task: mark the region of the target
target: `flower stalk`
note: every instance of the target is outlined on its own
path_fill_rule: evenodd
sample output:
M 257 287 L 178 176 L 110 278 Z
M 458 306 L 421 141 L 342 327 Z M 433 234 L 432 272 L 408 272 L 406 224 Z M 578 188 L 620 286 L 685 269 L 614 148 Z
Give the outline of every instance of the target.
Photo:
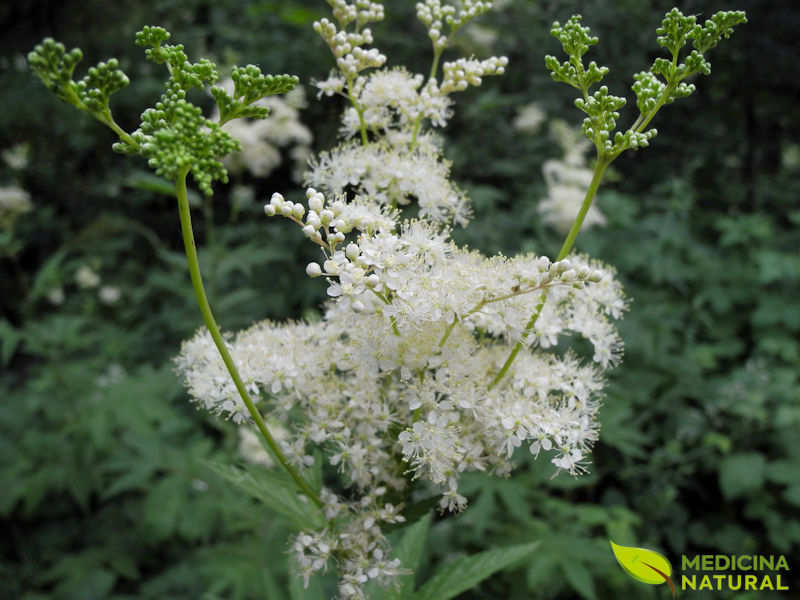
M 319 507 L 323 506 L 322 501 L 297 470 L 286 458 L 268 429 L 261 415 L 249 395 L 234 362 L 225 344 L 207 298 L 202 279 L 193 232 L 187 194 L 186 181 L 188 170 L 184 169 L 176 177 L 175 192 L 177 200 L 182 234 L 193 290 L 205 324 L 240 396 L 255 424 L 274 456 L 304 494 Z

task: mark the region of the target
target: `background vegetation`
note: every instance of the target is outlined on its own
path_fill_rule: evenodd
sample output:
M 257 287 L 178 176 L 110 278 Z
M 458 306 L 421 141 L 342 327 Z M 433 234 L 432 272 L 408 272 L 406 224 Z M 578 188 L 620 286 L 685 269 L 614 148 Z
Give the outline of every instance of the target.
M 111 153 L 112 134 L 53 98 L 26 69 L 24 55 L 46 34 L 83 49 L 88 64 L 116 55 L 134 83 L 115 97 L 115 116 L 130 131 L 157 92 L 162 77 L 133 44 L 134 33 L 144 24 L 163 24 L 195 57 L 208 54 L 224 64 L 255 62 L 268 71 L 298 74 L 303 82 L 326 76 L 332 61 L 309 25 L 328 11 L 322 0 L 233 0 L 65 1 L 33 0 L 0 5 L 0 150 L 27 144 L 28 162 L 0 164 L 0 186 L 27 189 L 34 208 L 0 233 L 0 597 L 30 599 L 303 598 L 302 591 L 287 576 L 287 527 L 208 470 L 206 460 L 239 461 L 236 429 L 192 408 L 172 371 L 171 359 L 201 322 L 190 293 L 174 204 L 148 176 L 146 166 Z M 634 582 L 616 565 L 607 541 L 659 548 L 679 567 L 680 554 L 785 554 L 793 571 L 783 578 L 797 591 L 800 548 L 800 233 L 800 167 L 797 41 L 800 7 L 778 0 L 677 1 L 682 11 L 706 17 L 720 9 L 745 9 L 751 22 L 712 56 L 713 74 L 698 82 L 698 93 L 659 114 L 655 147 L 615 162 L 616 180 L 605 185 L 597 201 L 609 224 L 581 234 L 577 247 L 616 267 L 633 304 L 622 325 L 627 355 L 610 382 L 590 475 L 551 479 L 553 465 L 520 452 L 520 468 L 511 480 L 469 478 L 470 509 L 461 516 L 439 518 L 432 531 L 426 570 L 453 556 L 516 542 L 542 541 L 532 560 L 486 581 L 463 599 L 662 598 L 668 591 Z M 523 134 L 511 125 L 519 107 L 535 100 L 551 118 L 579 124 L 569 88 L 550 82 L 542 57 L 559 49 L 548 33 L 550 23 L 579 11 L 601 40 L 592 57 L 611 68 L 611 92 L 629 89 L 631 73 L 647 67 L 658 51 L 654 31 L 672 1 L 514 0 L 479 23 L 497 36 L 487 49 L 476 37 L 463 36 L 461 53 L 506 54 L 511 60 L 507 75 L 461 96 L 446 140 L 456 179 L 470 192 L 477 217 L 459 239 L 488 253 L 528 250 L 554 255 L 561 239 L 536 214 L 537 201 L 547 194 L 540 165 L 561 152 L 547 132 Z M 313 314 L 325 287 L 302 276 L 311 251 L 296 230 L 263 218 L 260 201 L 274 190 L 299 197 L 287 162 L 267 180 L 240 176 L 234 183 L 252 189 L 252 196 L 220 186 L 213 202 L 194 211 L 202 257 L 218 319 L 230 331 L 264 318 L 279 319 Z M 392 0 L 375 40 L 393 62 L 426 73 L 430 58 L 427 40 L 408 0 Z M 312 98 L 301 119 L 313 130 L 317 150 L 332 146 L 340 104 Z M 74 280 L 81 266 L 89 266 L 121 296 L 111 304 Z M 766 593 L 739 594 L 737 598 L 772 597 Z

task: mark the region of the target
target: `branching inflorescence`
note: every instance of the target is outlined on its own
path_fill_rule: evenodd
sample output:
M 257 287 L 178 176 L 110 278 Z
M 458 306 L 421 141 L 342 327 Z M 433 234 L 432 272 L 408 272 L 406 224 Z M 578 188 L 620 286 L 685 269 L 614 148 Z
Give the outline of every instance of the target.
M 586 114 L 582 131 L 597 148 L 597 162 L 581 209 L 556 259 L 530 254 L 487 257 L 454 244 L 449 227 L 467 224 L 469 213 L 467 196 L 449 180 L 449 165 L 431 128 L 443 128 L 452 114 L 452 94 L 506 70 L 506 57 L 462 58 L 439 66 L 441 56 L 460 27 L 490 9 L 491 1 L 463 0 L 458 8 L 433 0 L 417 3 L 417 16 L 427 28 L 434 58 L 428 76 L 385 66 L 386 56 L 374 47 L 369 24 L 383 19 L 383 5 L 369 0 L 328 0 L 336 23 L 324 18 L 313 25 L 335 56 L 336 69 L 317 85 L 321 95 L 342 95 L 350 104 L 343 114 L 340 145 L 312 160 L 305 176 L 307 203 L 291 202 L 276 192 L 265 207 L 266 216 L 290 219 L 322 254 L 305 268 L 307 276 L 326 278 L 329 299 L 320 322 L 260 323 L 223 342 L 203 292 L 189 218 L 185 179 L 189 172 L 207 195 L 213 181 L 227 181 L 222 159 L 239 145 L 220 125 L 236 117 L 259 118 L 266 114 L 257 99 L 292 89 L 297 78 L 263 75 L 255 65 L 233 69 L 233 93 L 212 87 L 220 121 L 211 121 L 186 99 L 187 90 L 215 82 L 217 68 L 207 60 L 190 64 L 181 46 L 167 46 L 168 32 L 149 26 L 136 36 L 150 60 L 167 65 L 170 76 L 160 101 L 143 113 L 140 129 L 128 135 L 112 120 L 107 99 L 128 82 L 113 60 L 97 65 L 80 84 L 70 78 L 81 53 L 46 39 L 30 56 L 31 65 L 46 85 L 60 97 L 111 127 L 121 138 L 115 150 L 143 156 L 158 173 L 174 181 L 192 280 L 208 328 L 185 342 L 177 362 L 193 400 L 209 410 L 243 424 L 254 422 L 274 455 L 306 496 L 309 518 L 300 518 L 293 546 L 297 564 L 305 580 L 336 562 L 340 598 L 364 598 L 364 585 L 372 579 L 386 583 L 406 571 L 388 547 L 384 527 L 405 522 L 404 507 L 414 499 L 413 490 L 437 490 L 441 511 L 461 511 L 468 505 L 458 486 L 462 472 L 479 471 L 505 476 L 512 472 L 514 450 L 525 444 L 531 453 L 550 452 L 556 468 L 575 474 L 583 471 L 598 430 L 596 418 L 602 395 L 604 372 L 618 361 L 623 347 L 614 324 L 627 307 L 612 267 L 570 251 L 607 166 L 625 150 L 646 147 L 656 133 L 647 126 L 662 106 L 694 91 L 686 78 L 711 70 L 704 54 L 745 20 L 743 12 L 718 13 L 701 26 L 675 9 L 666 15 L 657 41 L 672 54 L 633 78 L 640 116 L 626 132 L 614 132 L 625 99 L 610 95 L 605 86 L 591 92 L 609 70 L 581 58 L 596 41 L 577 16 L 551 30 L 569 57 L 564 63 L 549 55 L 544 62 L 554 78 L 581 91 L 575 105 Z M 346 493 L 310 485 L 302 474 L 311 465 L 321 468 L 315 454 L 340 473 Z M 573 333 L 591 342 L 591 356 L 554 351 L 557 342 Z M 262 412 L 270 423 L 285 423 L 279 443 L 269 434 Z M 689 39 L 695 47 L 681 64 L 678 56 Z

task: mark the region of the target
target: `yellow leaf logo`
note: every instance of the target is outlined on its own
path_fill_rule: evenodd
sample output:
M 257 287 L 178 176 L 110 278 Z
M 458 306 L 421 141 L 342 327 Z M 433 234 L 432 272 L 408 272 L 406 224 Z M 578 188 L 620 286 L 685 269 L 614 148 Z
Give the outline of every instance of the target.
M 645 548 L 622 546 L 610 541 L 613 552 L 617 560 L 624 570 L 632 577 L 641 582 L 654 585 L 668 582 L 674 598 L 676 596 L 675 587 L 670 578 L 672 571 L 671 565 L 667 558 L 656 552 Z

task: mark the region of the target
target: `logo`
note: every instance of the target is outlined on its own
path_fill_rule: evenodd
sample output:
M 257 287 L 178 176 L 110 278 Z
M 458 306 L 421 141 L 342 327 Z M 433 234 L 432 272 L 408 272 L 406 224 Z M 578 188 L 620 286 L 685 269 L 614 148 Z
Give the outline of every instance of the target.
M 670 577 L 672 573 L 672 567 L 668 559 L 655 551 L 643 548 L 622 546 L 610 541 L 613 552 L 619 564 L 633 578 L 644 583 L 654 585 L 668 583 L 672 593 L 673 598 L 676 598 L 675 586 Z
M 682 591 L 708 590 L 713 591 L 788 591 L 789 587 L 783 579 L 784 571 L 789 572 L 790 568 L 786 557 L 782 555 L 697 555 L 691 556 L 682 555 L 680 586 Z M 676 587 L 671 578 L 673 570 L 669 560 L 658 552 L 646 548 L 622 546 L 609 540 L 613 552 L 618 562 L 628 575 L 640 582 L 651 585 L 668 584 L 674 598 L 676 598 Z

